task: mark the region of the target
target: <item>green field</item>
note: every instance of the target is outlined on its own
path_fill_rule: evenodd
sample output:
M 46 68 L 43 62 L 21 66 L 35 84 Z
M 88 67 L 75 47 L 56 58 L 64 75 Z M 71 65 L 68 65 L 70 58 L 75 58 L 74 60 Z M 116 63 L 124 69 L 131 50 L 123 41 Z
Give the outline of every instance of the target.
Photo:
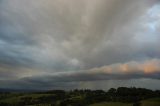
M 141 106 L 160 106 L 160 98 L 152 98 L 154 99 L 150 99 L 142 101 L 141 102 Z M 91 106 L 131 106 L 134 104 L 129 104 L 117 102 L 105 102 L 101 103 L 98 103 L 90 105 Z
M 160 106 L 160 98 L 153 98 L 155 99 L 150 99 L 142 101 L 142 106 Z
M 132 104 L 129 104 L 117 102 L 108 102 L 110 103 L 105 102 L 103 103 L 97 103 L 89 106 L 132 106 Z
M 55 94 L 25 94 L 17 95 L 19 94 L 15 95 L 17 94 L 12 94 L 11 96 L 5 99 L 0 100 L 0 102 L 7 102 L 5 103 L 15 104 L 22 101 L 24 98 L 31 98 L 33 101 L 37 99 L 37 98 L 50 96 Z
M 33 101 L 35 99 L 36 99 L 40 97 L 46 96 L 50 96 L 50 94 L 29 94 L 25 95 L 19 95 L 12 97 L 12 96 L 8 98 L 1 100 L 0 101 L 1 103 L 2 101 L 5 102 L 12 104 L 17 104 L 15 103 L 20 102 L 22 98 L 27 98 L 31 97 Z M 133 106 L 133 104 L 129 103 L 114 102 L 104 102 L 100 103 L 96 103 L 88 106 Z M 160 98 L 152 98 L 154 99 L 150 99 L 141 101 L 141 106 L 160 106 Z M 46 104 L 41 104 L 44 106 L 49 106 L 49 103 L 48 105 Z M 32 106 L 37 106 L 35 105 L 29 105 Z

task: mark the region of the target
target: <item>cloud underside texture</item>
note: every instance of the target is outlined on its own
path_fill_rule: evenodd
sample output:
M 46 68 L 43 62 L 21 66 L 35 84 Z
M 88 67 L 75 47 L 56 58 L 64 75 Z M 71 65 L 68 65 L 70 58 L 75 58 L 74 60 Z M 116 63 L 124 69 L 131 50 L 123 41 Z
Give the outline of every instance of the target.
M 16 83 L 16 88 L 22 88 L 29 85 L 31 88 L 42 87 L 50 88 L 54 87 L 60 88 L 67 87 L 69 88 L 84 87 L 88 86 L 94 88 L 98 83 L 110 80 L 139 80 L 145 78 L 158 81 L 160 77 L 160 51 L 159 47 L 160 43 L 160 9 L 159 0 L 83 0 L 78 1 L 72 0 L 36 0 L 32 1 L 24 0 L 1 0 L 0 3 L 0 81 L 2 84 L 0 87 L 11 87 L 8 85 L 13 85 Z M 130 85 L 132 83 L 128 81 L 126 85 Z

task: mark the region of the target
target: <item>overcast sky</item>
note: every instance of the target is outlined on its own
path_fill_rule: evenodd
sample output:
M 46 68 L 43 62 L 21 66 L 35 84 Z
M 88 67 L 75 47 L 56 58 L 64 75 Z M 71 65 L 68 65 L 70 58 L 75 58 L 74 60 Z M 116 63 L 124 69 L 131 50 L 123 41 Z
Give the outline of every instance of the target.
M 110 87 L 129 86 L 144 87 L 152 89 L 160 89 L 160 12 L 160 5 L 159 0 L 0 0 L 0 88 L 29 89 L 73 89 L 77 88 L 82 89 L 82 88 L 97 89 L 109 89 Z

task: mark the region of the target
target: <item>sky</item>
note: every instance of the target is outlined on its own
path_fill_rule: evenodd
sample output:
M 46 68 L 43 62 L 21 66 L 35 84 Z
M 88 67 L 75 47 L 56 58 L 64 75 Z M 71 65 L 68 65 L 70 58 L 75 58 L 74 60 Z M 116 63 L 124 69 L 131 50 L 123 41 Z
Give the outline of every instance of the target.
M 152 89 L 160 89 L 160 47 L 159 49 L 160 41 L 160 0 L 0 0 L 0 88 L 23 89 L 66 89 L 64 90 L 73 89 L 102 89 L 106 90 L 112 87 L 116 88 L 121 86 L 132 87 L 142 87 Z

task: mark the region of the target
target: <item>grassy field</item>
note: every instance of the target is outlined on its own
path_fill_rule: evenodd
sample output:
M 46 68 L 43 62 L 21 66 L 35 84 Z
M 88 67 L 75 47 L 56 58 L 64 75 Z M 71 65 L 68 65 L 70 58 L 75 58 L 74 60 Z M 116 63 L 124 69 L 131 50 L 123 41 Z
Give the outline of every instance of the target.
M 160 106 L 160 98 L 152 98 L 154 99 L 150 99 L 142 101 L 141 102 L 141 106 Z M 117 102 L 105 102 L 101 103 L 98 103 L 90 105 L 91 106 L 132 106 L 132 104 L 121 103 Z
M 155 99 L 151 99 L 145 100 L 141 102 L 142 104 L 142 106 L 160 106 L 160 98 L 153 98 Z
M 108 102 L 110 103 L 105 102 L 103 103 L 99 103 L 91 105 L 89 106 L 132 106 L 132 104 L 129 104 L 117 102 Z
M 27 94 L 22 94 L 16 93 L 18 94 L 14 93 L 12 94 L 10 94 L 7 98 L 1 99 L 0 100 L 0 104 L 2 102 L 12 104 L 12 105 L 16 105 L 16 104 L 21 102 L 24 98 L 26 99 L 27 98 L 32 100 L 30 101 L 35 101 L 35 103 L 37 99 L 43 97 L 54 96 L 54 94 L 33 94 L 35 93 Z M 43 106 L 45 106 L 44 104 Z
M 15 104 L 21 100 L 22 98 L 27 97 L 32 97 L 33 100 L 37 98 L 45 96 L 49 96 L 51 94 L 29 94 L 25 95 L 19 95 L 12 97 L 7 98 L 2 100 L 0 100 L 1 101 L 13 104 Z M 133 106 L 133 104 L 129 103 L 131 104 L 116 102 L 105 102 L 101 103 L 96 103 L 88 106 Z M 154 99 L 150 99 L 142 101 L 141 102 L 141 106 L 160 106 L 160 98 L 152 98 Z M 47 105 L 43 104 L 43 106 L 50 106 L 46 104 Z M 36 106 L 34 105 L 29 105 L 32 106 Z

